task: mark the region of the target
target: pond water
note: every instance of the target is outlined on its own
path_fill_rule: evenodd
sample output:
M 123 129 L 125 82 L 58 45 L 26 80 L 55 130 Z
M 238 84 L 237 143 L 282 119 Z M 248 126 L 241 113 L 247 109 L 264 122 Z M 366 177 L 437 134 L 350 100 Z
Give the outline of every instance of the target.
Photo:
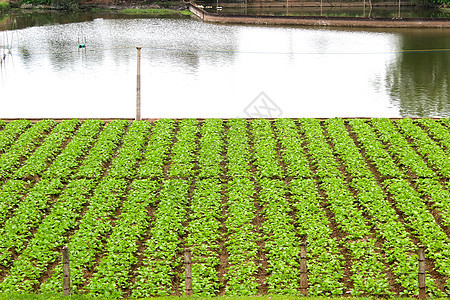
M 225 25 L 209 24 L 192 19 L 140 19 L 81 14 L 61 18 L 56 25 L 41 15 L 41 26 L 22 25 L 23 19 L 30 20 L 31 16 L 9 16 L 0 21 L 21 28 L 0 32 L 0 53 L 7 55 L 0 67 L 0 118 L 118 117 L 133 118 L 135 114 L 137 52 L 135 46 L 142 46 L 142 118 L 179 117 L 291 117 L 450 117 L 450 31 L 442 29 L 364 30 Z M 86 39 L 86 50 L 78 49 L 78 41 Z

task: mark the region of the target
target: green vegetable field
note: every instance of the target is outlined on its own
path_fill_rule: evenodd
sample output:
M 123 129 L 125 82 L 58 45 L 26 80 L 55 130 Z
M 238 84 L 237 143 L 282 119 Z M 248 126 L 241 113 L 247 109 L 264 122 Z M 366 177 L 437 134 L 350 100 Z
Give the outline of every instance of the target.
M 233 295 L 300 294 L 300 243 L 307 242 L 309 295 L 314 296 L 418 296 L 418 244 L 426 246 L 427 294 L 441 298 L 450 291 L 450 119 L 337 119 L 310 119 L 231 119 L 133 121 L 69 120 L 32 122 L 28 120 L 0 121 L 0 292 L 62 292 L 61 247 L 69 245 L 72 293 L 131 298 L 184 294 L 183 248 L 190 248 L 192 253 L 193 293 L 200 296 Z

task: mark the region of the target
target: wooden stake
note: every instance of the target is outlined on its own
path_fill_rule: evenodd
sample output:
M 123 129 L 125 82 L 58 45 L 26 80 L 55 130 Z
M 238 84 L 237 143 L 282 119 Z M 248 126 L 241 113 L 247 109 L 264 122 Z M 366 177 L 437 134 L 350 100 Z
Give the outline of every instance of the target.
M 70 296 L 71 294 L 70 281 L 70 274 L 69 255 L 69 250 L 67 246 L 62 247 L 63 265 L 63 295 L 66 296 Z
M 418 275 L 419 295 L 419 299 L 424 299 L 426 298 L 426 294 L 425 269 L 425 248 L 423 245 L 419 245 L 418 253 L 419 257 L 419 266 Z
M 185 261 L 184 259 L 185 267 L 185 280 L 186 294 L 187 296 L 191 296 L 193 294 L 192 287 L 192 269 L 191 252 L 189 248 L 185 248 L 184 251 L 184 255 Z
M 137 89 L 136 108 L 136 120 L 140 120 L 141 118 L 141 76 L 140 71 L 141 51 L 142 47 L 136 47 L 137 51 Z
M 303 296 L 308 296 L 308 285 L 307 264 L 307 259 L 306 242 L 304 242 L 300 244 L 301 253 L 300 254 L 300 291 Z

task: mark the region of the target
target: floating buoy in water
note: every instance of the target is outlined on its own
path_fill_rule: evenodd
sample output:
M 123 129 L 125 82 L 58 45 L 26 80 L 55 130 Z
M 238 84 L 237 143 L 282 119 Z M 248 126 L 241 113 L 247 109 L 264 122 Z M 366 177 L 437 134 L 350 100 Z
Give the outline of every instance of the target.
M 86 37 L 84 37 L 84 43 L 80 43 L 80 38 L 78 38 L 78 48 L 86 48 Z

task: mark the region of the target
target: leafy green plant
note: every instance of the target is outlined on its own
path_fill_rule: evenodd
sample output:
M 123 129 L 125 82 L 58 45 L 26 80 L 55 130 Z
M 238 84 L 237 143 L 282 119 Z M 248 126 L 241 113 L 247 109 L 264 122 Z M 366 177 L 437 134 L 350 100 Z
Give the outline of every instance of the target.
M 259 247 L 257 243 L 260 239 L 260 235 L 255 231 L 256 227 L 253 223 L 256 213 L 254 194 L 255 194 L 255 184 L 251 181 L 250 162 L 250 152 L 249 139 L 247 129 L 247 121 L 240 119 L 232 119 L 227 122 L 228 129 L 227 134 L 227 163 L 226 165 L 230 179 L 226 185 L 226 190 L 228 197 L 226 208 L 228 216 L 225 221 L 225 226 L 227 229 L 228 238 L 225 243 L 228 254 L 228 264 L 227 271 L 224 277 L 228 281 L 225 289 L 226 295 L 256 295 L 258 284 L 255 277 L 260 267 L 257 256 Z
M 402 134 L 398 132 L 392 121 L 388 119 L 372 119 L 371 123 L 378 133 L 380 138 L 387 146 L 387 150 L 392 156 L 394 156 L 404 169 L 405 174 L 409 170 L 418 176 L 424 178 L 426 177 L 430 178 L 435 176 L 435 172 L 431 170 L 419 155 L 415 152 Z
M 381 142 L 378 140 L 376 135 L 371 126 L 365 120 L 357 119 L 352 119 L 348 121 L 352 131 L 356 134 L 357 141 L 360 143 L 360 147 L 364 148 L 367 159 L 373 164 L 374 164 L 381 176 L 386 179 L 389 178 L 397 178 L 403 175 L 398 168 L 390 155 L 386 150 Z
M 43 120 L 30 127 L 27 131 L 23 133 L 9 150 L 0 157 L 0 179 L 6 179 L 10 178 L 14 170 L 21 166 L 20 165 L 21 160 L 28 158 L 35 149 L 41 142 L 41 140 L 46 132 L 49 132 L 53 126 L 54 126 L 55 122 L 51 120 Z
M 309 166 L 309 162 L 302 145 L 303 140 L 300 138 L 298 130 L 294 120 L 290 119 L 277 119 L 274 121 L 278 141 L 281 145 L 282 158 L 286 166 L 286 175 L 296 178 L 308 178 L 312 176 L 312 173 Z
M 90 149 L 89 153 L 82 163 L 78 171 L 74 177 L 79 178 L 86 178 L 100 180 L 102 175 L 104 174 L 104 165 L 111 159 L 122 140 L 125 130 L 128 125 L 128 122 L 124 120 L 113 120 L 112 122 L 108 123 L 104 129 L 100 133 L 94 146 Z M 100 127 L 103 124 L 99 124 Z
M 203 179 L 196 182 L 196 186 L 192 198 L 190 208 L 191 212 L 189 216 L 189 225 L 187 229 L 186 246 L 190 248 L 192 259 L 193 293 L 204 296 L 212 296 L 216 295 L 220 287 L 217 269 L 220 265 L 219 252 L 219 242 L 221 238 L 220 230 L 221 224 L 220 220 L 222 208 L 221 201 L 221 186 L 217 179 Z
M 255 159 L 254 163 L 257 169 L 258 177 L 281 178 L 283 174 L 276 149 L 276 141 L 274 138 L 274 134 L 269 121 L 264 119 L 255 119 L 250 123 L 251 131 L 253 138 L 254 152 L 253 155 Z
M 338 241 L 332 235 L 333 233 L 328 219 L 320 204 L 323 199 L 320 196 L 316 181 L 312 179 L 295 179 L 290 184 L 289 189 L 292 195 L 291 198 L 292 205 L 296 212 L 298 230 L 298 234 L 302 236 L 306 236 L 307 245 L 308 271 L 309 294 L 331 296 L 342 295 L 344 287 L 342 280 L 344 275 L 343 264 L 344 259 L 340 252 Z
M 163 165 L 167 162 L 169 155 L 169 149 L 171 145 L 174 134 L 175 123 L 174 120 L 166 119 L 162 119 L 157 121 L 152 129 L 152 133 L 149 140 L 148 145 L 143 157 L 144 161 L 141 165 L 138 171 L 139 178 L 162 178 L 164 175 Z
M 261 190 L 259 193 L 259 200 L 263 206 L 264 217 L 266 220 L 262 225 L 262 230 L 264 237 L 266 256 L 268 263 L 268 277 L 266 281 L 269 294 L 286 294 L 295 295 L 299 294 L 300 266 L 299 258 L 300 256 L 299 240 L 295 233 L 295 229 L 293 219 L 288 215 L 291 211 L 290 205 L 286 196 L 287 188 L 284 182 L 280 180 L 263 178 L 258 181 Z
M 198 128 L 198 121 L 193 119 L 186 119 L 181 121 L 179 127 L 179 131 L 176 136 L 176 141 L 172 149 L 172 155 L 171 167 L 169 172 L 170 176 L 177 177 L 182 177 L 184 178 L 193 176 L 195 172 L 194 169 L 195 165 L 194 160 L 194 154 L 197 148 L 197 144 L 195 142 L 197 138 Z
M 34 152 L 30 158 L 26 160 L 22 167 L 15 172 L 13 176 L 18 179 L 27 179 L 42 175 L 50 162 L 62 151 L 62 146 L 64 142 L 71 137 L 79 124 L 79 120 L 73 119 L 75 120 L 66 120 L 59 123 L 55 127 L 47 137 L 39 148 Z
M 31 125 L 31 122 L 28 120 L 16 120 L 6 124 L 2 130 L 0 132 L 0 153 L 5 153 L 13 143 L 19 135 L 20 136 L 25 130 L 25 129 Z
M 158 182 L 147 179 L 133 181 L 127 199 L 123 204 L 122 208 L 122 212 L 116 221 L 106 245 L 105 253 L 88 287 L 91 294 L 104 296 L 114 298 L 123 296 L 122 290 L 130 287 L 130 273 L 131 267 L 137 263 L 137 259 L 135 255 L 138 250 L 137 240 L 141 240 L 147 229 L 150 224 L 150 219 L 148 215 L 147 207 L 155 204 L 156 197 L 156 193 L 160 186 Z
M 181 265 L 181 260 L 180 236 L 184 236 L 185 230 L 183 223 L 187 220 L 186 212 L 186 208 L 189 185 L 187 181 L 182 179 L 170 179 L 165 182 L 159 195 L 158 203 L 158 207 L 155 213 L 155 219 L 152 223 L 150 231 L 151 238 L 146 242 L 146 247 L 143 264 L 136 272 L 136 281 L 133 287 L 133 297 L 144 297 L 169 295 L 172 287 L 172 281 L 175 275 L 177 267 Z
M 441 176 L 449 178 L 450 176 L 450 161 L 449 157 L 439 146 L 434 140 L 429 137 L 427 133 L 426 133 L 410 119 L 401 119 L 396 122 L 397 126 L 398 126 L 405 137 L 410 138 L 412 144 L 420 155 L 427 160 L 428 164 L 432 166 Z

